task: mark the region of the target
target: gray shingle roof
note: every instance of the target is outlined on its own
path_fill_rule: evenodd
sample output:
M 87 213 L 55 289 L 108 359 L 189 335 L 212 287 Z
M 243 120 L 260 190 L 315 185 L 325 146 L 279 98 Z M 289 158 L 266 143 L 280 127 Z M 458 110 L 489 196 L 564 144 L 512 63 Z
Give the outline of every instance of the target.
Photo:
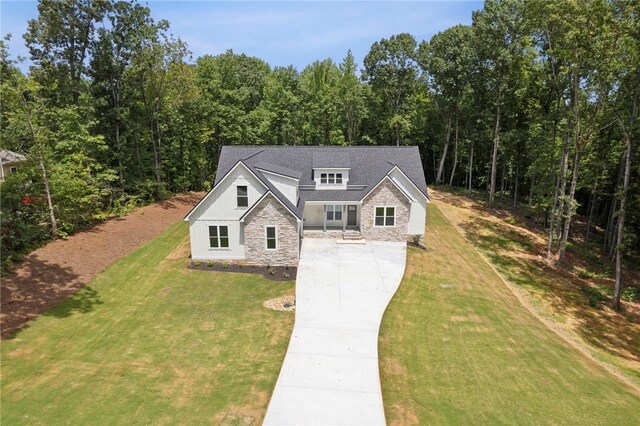
M 330 149 L 323 152 L 319 151 L 313 152 L 312 158 L 312 162 L 313 168 L 350 168 L 351 166 L 350 157 L 343 152 L 335 150 Z
M 267 163 L 255 163 L 255 168 L 279 174 L 297 179 L 300 179 L 302 173 L 299 171 L 292 170 L 288 168 L 273 164 Z
M 345 147 L 323 146 L 224 146 L 221 151 L 215 182 L 216 186 L 228 172 L 240 161 L 247 165 L 266 186 L 291 210 L 301 219 L 305 201 L 359 201 L 396 166 L 409 178 L 424 195 L 428 197 L 424 173 L 419 151 L 417 146 L 404 146 L 400 147 L 390 146 Z M 312 172 L 314 167 L 323 167 L 350 168 L 349 179 L 349 186 L 354 185 L 356 189 L 338 190 L 305 190 L 305 185 L 313 185 Z M 260 173 L 258 169 L 271 171 L 289 176 L 296 174 L 300 187 L 298 204 L 294 205 L 284 196 Z

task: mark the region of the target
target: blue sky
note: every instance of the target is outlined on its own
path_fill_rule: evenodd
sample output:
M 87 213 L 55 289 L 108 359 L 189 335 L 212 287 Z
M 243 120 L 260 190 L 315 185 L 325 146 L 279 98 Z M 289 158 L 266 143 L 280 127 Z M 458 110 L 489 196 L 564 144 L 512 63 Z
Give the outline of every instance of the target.
M 482 1 L 354 1 L 348 2 L 326 1 L 292 1 L 286 2 L 264 1 L 148 1 L 155 20 L 166 19 L 171 22 L 171 32 L 186 41 L 195 58 L 205 54 L 219 54 L 229 49 L 264 59 L 272 66 L 293 64 L 300 70 L 313 61 L 329 57 L 338 63 L 345 55 L 350 48 L 360 65 L 373 42 L 397 33 L 409 32 L 419 40 L 428 39 L 434 34 L 456 24 L 470 24 L 472 11 L 482 8 Z M 22 38 L 27 26 L 27 20 L 37 16 L 37 3 L 33 1 L 10 1 L 0 0 L 0 32 L 3 36 L 10 32 L 13 36 L 10 45 L 11 56 L 29 56 Z

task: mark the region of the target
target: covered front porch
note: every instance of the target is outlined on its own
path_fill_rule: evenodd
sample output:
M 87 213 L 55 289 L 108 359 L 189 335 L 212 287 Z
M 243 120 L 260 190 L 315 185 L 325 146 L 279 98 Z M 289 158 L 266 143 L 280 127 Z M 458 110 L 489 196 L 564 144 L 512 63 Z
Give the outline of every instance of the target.
M 303 219 L 303 231 L 305 236 L 318 233 L 335 234 L 337 236 L 347 232 L 360 234 L 360 219 L 361 207 L 359 203 L 330 202 L 325 203 L 309 203 L 305 204 Z

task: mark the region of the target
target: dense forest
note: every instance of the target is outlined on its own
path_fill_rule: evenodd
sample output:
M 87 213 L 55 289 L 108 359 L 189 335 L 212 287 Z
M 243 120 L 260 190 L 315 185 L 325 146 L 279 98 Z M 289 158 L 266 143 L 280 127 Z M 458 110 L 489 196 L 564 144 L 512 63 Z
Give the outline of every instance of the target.
M 192 58 L 187 45 L 170 31 L 170 22 L 152 20 L 149 8 L 137 1 L 39 0 L 37 19 L 31 20 L 24 38 L 32 64 L 26 76 L 7 47 L 8 34 L 0 45 L 1 146 L 28 156 L 29 165 L 2 183 L 2 269 L 6 272 L 21 254 L 52 238 L 57 238 L 146 202 L 163 199 L 173 193 L 211 188 L 221 147 L 228 144 L 312 145 L 419 145 L 428 182 L 486 192 L 488 207 L 494 207 L 498 199 L 540 221 L 548 232 L 548 261 L 564 263 L 576 213 L 586 218 L 584 241 L 596 241 L 616 265 L 615 308 L 619 308 L 622 258 L 640 251 L 639 127 L 637 121 L 640 86 L 640 2 L 593 0 L 534 1 L 488 0 L 482 9 L 473 13 L 472 26 L 457 25 L 422 41 L 405 32 L 374 42 L 361 65 L 348 50 L 341 62 L 317 60 L 300 71 L 294 67 L 272 67 L 261 59 L 234 52 Z

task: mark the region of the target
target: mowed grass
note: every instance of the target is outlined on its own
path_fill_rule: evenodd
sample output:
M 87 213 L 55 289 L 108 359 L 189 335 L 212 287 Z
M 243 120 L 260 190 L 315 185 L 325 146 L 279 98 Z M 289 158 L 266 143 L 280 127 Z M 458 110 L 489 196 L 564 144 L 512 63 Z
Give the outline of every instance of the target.
M 241 274 L 187 270 L 188 229 L 185 223 L 180 223 L 129 256 L 112 265 L 75 296 L 31 323 L 29 328 L 2 344 L 1 420 L 6 425 L 112 424 L 259 424 L 265 412 L 285 354 L 294 320 L 293 313 L 277 312 L 262 307 L 263 300 L 294 292 L 294 282 L 274 282 L 256 274 Z
M 540 322 L 524 308 L 490 267 L 463 237 L 459 235 L 435 205 L 428 206 L 426 244 L 428 251 L 409 248 L 407 269 L 402 284 L 388 308 L 383 319 L 379 344 L 382 388 L 386 415 L 389 424 L 621 424 L 636 425 L 640 423 L 640 398 L 627 386 L 569 345 Z

